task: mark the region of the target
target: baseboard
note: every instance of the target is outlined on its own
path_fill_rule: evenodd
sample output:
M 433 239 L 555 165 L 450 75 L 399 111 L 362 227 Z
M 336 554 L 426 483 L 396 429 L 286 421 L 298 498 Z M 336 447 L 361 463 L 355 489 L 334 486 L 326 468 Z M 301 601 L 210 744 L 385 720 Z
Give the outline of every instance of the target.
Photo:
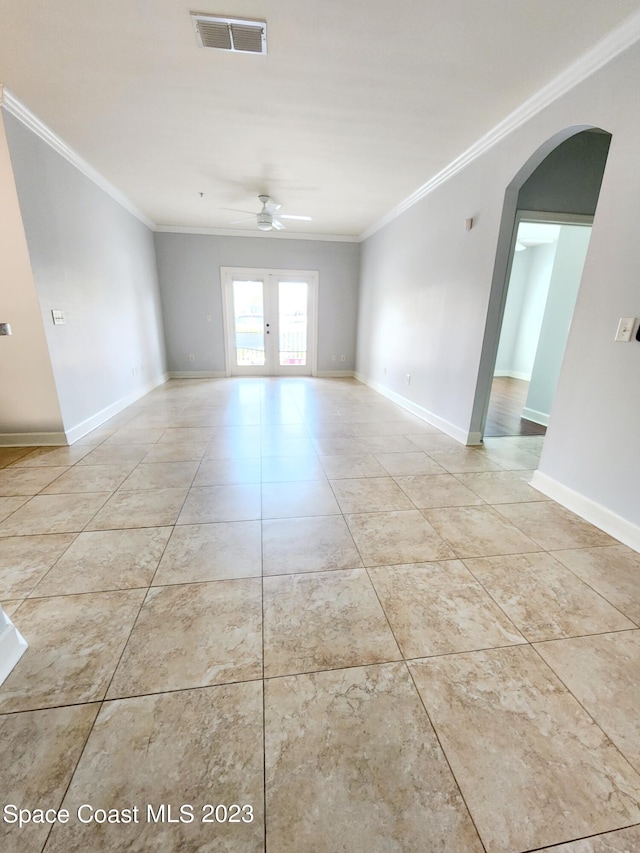
M 354 377 L 354 370 L 332 370 L 330 371 L 317 371 L 315 376 L 319 378 L 350 378 Z
M 631 548 L 640 552 L 640 527 L 601 505 L 557 481 L 540 471 L 535 471 L 531 481 L 532 486 L 582 518 Z
M 0 684 L 3 683 L 24 653 L 27 649 L 28 645 L 9 617 L 0 609 Z
M 168 375 L 163 373 L 140 388 L 110 405 L 84 421 L 65 431 L 65 440 L 61 443 L 70 445 L 101 425 L 120 412 L 153 390 L 167 381 Z
M 170 371 L 168 375 L 170 379 L 193 379 L 216 378 L 224 378 L 228 375 L 223 371 Z
M 0 447 L 41 446 L 54 446 L 67 445 L 67 438 L 65 432 L 29 432 L 25 433 L 0 433 Z
M 521 417 L 544 426 L 548 426 L 550 417 L 548 414 L 524 407 L 522 411 Z
M 356 371 L 352 374 L 357 380 L 370 387 L 380 394 L 448 435 L 464 445 L 477 445 L 481 443 L 481 435 L 478 431 L 472 433 L 461 429 L 410 400 Z
M 496 370 L 493 375 L 500 378 L 507 377 L 525 381 L 530 382 L 531 380 L 531 373 L 520 372 L 516 371 L 502 370 Z

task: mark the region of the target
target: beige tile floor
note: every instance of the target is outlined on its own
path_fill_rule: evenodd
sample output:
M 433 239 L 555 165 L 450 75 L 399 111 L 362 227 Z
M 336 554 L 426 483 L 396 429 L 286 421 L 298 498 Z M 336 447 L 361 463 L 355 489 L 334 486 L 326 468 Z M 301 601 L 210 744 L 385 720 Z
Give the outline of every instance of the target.
M 69 809 L 69 823 L 13 825 L 0 815 L 0 849 L 3 853 L 131 851 L 250 853 L 511 853 L 546 849 L 564 853 L 639 853 L 640 839 L 640 556 L 529 487 L 542 439 L 490 439 L 484 448 L 467 449 L 354 380 L 245 379 L 170 381 L 69 448 L 0 448 L 0 600 L 31 645 L 0 691 L 0 801 L 26 809 Z M 90 820 L 91 809 L 131 810 L 110 813 L 111 821 Z

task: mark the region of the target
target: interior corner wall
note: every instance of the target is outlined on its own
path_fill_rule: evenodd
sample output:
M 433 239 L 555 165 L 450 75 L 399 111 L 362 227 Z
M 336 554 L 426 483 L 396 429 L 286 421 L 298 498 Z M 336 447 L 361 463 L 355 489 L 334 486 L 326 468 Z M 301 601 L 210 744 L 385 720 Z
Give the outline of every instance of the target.
M 541 320 L 525 408 L 525 417 L 547 424 L 549 419 L 581 279 L 592 228 L 586 226 L 562 225 L 560 231 L 548 285 L 548 292 L 543 309 L 544 315 Z
M 557 243 L 529 247 L 526 251 L 516 253 L 512 267 L 496 362 L 496 373 L 530 381 L 536 356 L 554 262 Z
M 33 277 L 4 126 L 4 113 L 0 109 L 0 322 L 9 322 L 12 328 L 12 336 L 0 336 L 0 443 L 9 443 L 10 438 L 27 433 L 36 433 L 54 436 L 63 436 L 63 424 L 38 300 Z
M 165 358 L 160 299 L 152 231 L 11 114 L 3 116 L 34 279 L 62 416 L 67 437 L 78 437 L 165 379 Z M 65 325 L 53 325 L 51 310 L 64 311 Z
M 583 275 L 539 471 L 563 490 L 633 526 L 640 540 L 640 501 L 637 494 L 640 475 L 640 396 L 636 392 L 640 363 L 640 344 L 613 342 L 619 316 L 640 316 L 637 252 L 637 200 L 640 195 L 640 161 L 636 153 L 640 136 L 640 112 L 635 107 L 640 76 L 640 44 L 634 45 L 515 129 L 486 152 L 364 242 L 362 247 L 357 372 L 386 392 L 394 392 L 462 434 L 470 434 L 481 360 L 486 359 L 485 328 L 493 322 L 489 316 L 495 263 L 504 204 L 514 178 L 539 149 L 569 128 L 599 127 L 613 134 Z M 466 233 L 464 221 L 473 216 L 474 228 Z M 403 382 L 406 373 L 412 374 L 410 387 Z
M 355 360 L 360 247 L 358 243 L 257 237 L 234 237 L 159 232 L 155 234 L 169 372 L 194 372 L 225 373 L 225 362 L 222 295 L 220 272 L 221 266 L 319 271 L 318 308 L 318 372 L 354 371 Z M 194 354 L 195 360 L 189 362 L 189 354 Z M 339 361 L 342 354 L 346 357 L 344 362 Z
M 546 307 L 550 284 L 556 256 L 557 243 L 553 243 L 529 248 L 526 252 L 531 252 L 530 267 L 530 273 L 523 303 L 522 321 L 514 348 L 514 361 L 517 371 L 528 374 L 527 378 L 530 380 L 533 369 Z

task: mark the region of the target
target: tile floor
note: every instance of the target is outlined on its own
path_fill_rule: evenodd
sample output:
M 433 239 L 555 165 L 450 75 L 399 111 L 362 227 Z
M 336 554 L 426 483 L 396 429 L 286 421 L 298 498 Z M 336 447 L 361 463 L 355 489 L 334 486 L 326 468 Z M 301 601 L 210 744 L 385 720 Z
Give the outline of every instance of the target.
M 226 853 L 512 853 L 544 849 L 567 853 L 634 853 L 640 843 L 640 556 L 539 494 L 527 484 L 541 448 L 540 437 L 488 439 L 483 449 L 467 449 L 353 380 L 246 379 L 170 381 L 69 448 L 0 448 L 0 599 L 31 646 L 0 690 L 0 801 L 26 809 L 68 809 L 69 823 L 16 825 L 0 819 L 2 853 L 41 851 L 220 851 Z

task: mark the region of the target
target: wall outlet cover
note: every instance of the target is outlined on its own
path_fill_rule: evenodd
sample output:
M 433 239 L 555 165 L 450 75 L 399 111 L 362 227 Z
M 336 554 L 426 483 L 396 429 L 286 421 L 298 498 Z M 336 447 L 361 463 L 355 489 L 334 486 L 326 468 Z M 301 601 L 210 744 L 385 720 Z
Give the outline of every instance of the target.
M 632 317 L 628 317 L 624 318 L 620 318 L 615 337 L 615 341 L 620 342 L 627 342 L 631 341 L 636 324 L 638 318 Z

